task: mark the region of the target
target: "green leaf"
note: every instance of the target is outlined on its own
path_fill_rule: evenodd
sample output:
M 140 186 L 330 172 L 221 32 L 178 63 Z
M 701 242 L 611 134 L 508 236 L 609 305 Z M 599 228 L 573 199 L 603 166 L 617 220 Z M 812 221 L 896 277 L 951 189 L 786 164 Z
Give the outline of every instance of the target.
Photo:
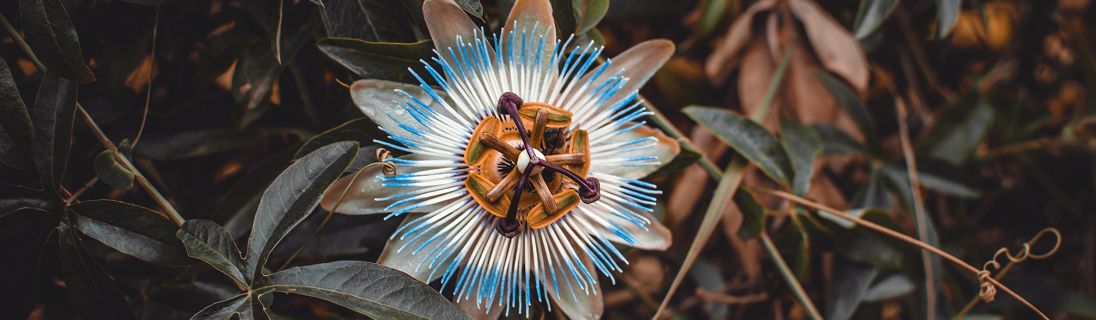
M 878 268 L 868 264 L 854 262 L 839 258 L 835 259 L 833 279 L 834 283 L 830 290 L 829 299 L 827 299 L 828 314 L 827 319 L 845 320 L 851 318 L 857 307 L 863 299 L 870 284 L 879 272 Z
M 65 221 L 58 228 L 60 248 L 62 278 L 65 284 L 65 290 L 76 309 L 84 319 L 103 320 L 114 320 L 135 319 L 120 291 L 109 274 L 85 251 L 77 234 Z
M 924 154 L 958 165 L 973 156 L 978 146 L 994 121 L 994 109 L 985 101 L 976 97 L 967 97 L 953 104 L 942 114 L 938 117 L 939 121 L 933 126 L 920 146 Z
M 31 116 L 34 123 L 36 141 L 34 145 L 35 163 L 41 182 L 45 188 L 60 199 L 61 195 L 59 187 L 66 170 L 71 140 L 77 91 L 76 83 L 58 77 L 51 73 L 46 73 L 42 79 Z
M 907 276 L 900 274 L 896 274 L 882 280 L 868 288 L 863 295 L 863 301 L 868 302 L 875 302 L 900 297 L 911 293 L 915 290 L 915 285 Z
M 246 275 L 252 279 L 261 274 L 262 268 L 273 249 L 289 231 L 303 220 L 318 204 L 326 188 L 339 177 L 356 155 L 358 144 L 354 142 L 339 142 L 321 148 L 298 160 L 278 176 L 264 193 L 259 203 L 248 242 Z
M 716 108 L 691 106 L 684 109 L 683 112 L 699 124 L 712 131 L 718 138 L 732 147 L 740 154 L 751 162 L 757 164 L 765 173 L 778 182 L 787 186 L 794 176 L 791 162 L 786 152 L 777 139 L 770 134 L 765 128 L 755 122 L 742 117 L 730 111 Z
M 26 41 L 50 72 L 55 73 L 65 78 L 84 83 L 95 81 L 94 77 L 84 60 L 78 37 L 67 11 L 60 0 L 19 0 L 19 7 L 22 24 L 25 28 Z
M 91 200 L 78 203 L 68 208 L 74 213 L 73 220 L 74 227 L 84 234 L 120 252 L 148 262 L 163 265 L 182 265 L 188 261 L 181 245 L 174 235 L 177 228 L 174 223 L 150 209 L 114 200 Z
M 120 164 L 115 157 L 120 155 L 116 155 L 112 150 L 103 150 L 96 158 L 94 162 L 94 169 L 99 179 L 108 185 L 116 189 L 123 190 L 128 190 L 133 187 L 134 173 Z
M 812 124 L 811 126 L 816 133 L 820 138 L 823 144 L 823 148 L 822 153 L 826 155 L 861 154 L 869 154 L 868 148 L 854 139 L 842 130 L 832 126 L 823 124 Z
M 186 131 L 168 135 L 151 135 L 144 138 L 144 143 L 139 144 L 134 151 L 138 154 L 156 160 L 174 160 L 191 158 L 219 153 L 232 150 L 247 145 L 259 137 L 259 132 L 252 130 L 242 130 L 231 128 L 218 128 L 193 131 Z
M 743 222 L 741 227 L 738 231 L 738 236 L 743 239 L 751 239 L 757 237 L 763 231 L 765 220 L 765 213 L 764 209 L 751 194 L 747 191 L 739 189 L 734 195 L 734 201 L 743 215 Z
M 922 187 L 963 198 L 976 198 L 981 195 L 981 191 L 971 184 L 963 171 L 947 163 L 925 159 L 918 159 L 918 176 Z M 907 200 L 912 198 L 909 188 L 910 184 L 906 167 L 902 163 L 890 162 L 883 165 L 881 169 L 886 176 L 899 188 L 900 192 Z
M 818 135 L 809 127 L 802 124 L 794 120 L 784 119 L 782 122 L 782 132 L 781 141 L 791 163 L 794 172 L 792 184 L 792 188 L 795 193 L 799 195 L 803 195 L 808 191 L 813 174 L 814 162 L 814 158 L 821 152 L 823 147 L 822 142 Z
M 875 131 L 871 116 L 857 94 L 841 80 L 824 71 L 818 71 L 817 75 L 819 79 L 825 86 L 832 95 L 836 101 L 850 116 L 866 139 L 869 145 L 874 145 Z
M 875 32 L 897 6 L 898 0 L 861 0 L 856 21 L 853 28 L 856 39 L 862 39 Z
M 317 135 L 306 141 L 294 155 L 294 159 L 301 157 L 321 147 L 335 142 L 344 141 L 356 141 L 361 145 L 375 144 L 371 141 L 376 137 L 380 137 L 383 133 L 376 124 L 366 117 L 361 117 L 344 123 Z
M 553 19 L 557 29 L 557 34 L 563 37 L 565 37 L 571 34 L 577 34 L 578 23 L 576 10 L 580 9 L 582 0 L 551 0 L 552 11 Z
M 945 38 L 954 28 L 957 23 L 961 9 L 962 0 L 936 0 L 937 12 L 937 38 Z
M 869 176 L 867 184 L 862 187 L 853 198 L 853 208 L 885 208 L 889 207 L 889 201 L 884 182 L 885 175 L 877 168 L 873 168 Z
M 583 34 L 594 28 L 605 16 L 608 11 L 609 5 L 609 0 L 574 0 L 573 2 L 577 25 L 576 34 Z
M 413 77 L 406 69 L 411 68 L 421 67 L 420 59 L 428 59 L 433 56 L 433 43 L 428 40 L 411 43 L 394 43 L 370 42 L 356 39 L 340 38 L 323 38 L 318 41 L 317 45 L 325 54 L 356 74 L 364 78 L 403 81 L 412 81 Z
M 25 198 L 17 198 L 13 199 L 0 199 L 0 218 L 4 217 L 22 210 L 32 210 L 47 211 L 50 207 L 50 203 L 47 201 L 39 199 Z
M 434 289 L 402 272 L 373 263 L 353 261 L 339 261 L 293 268 L 272 274 L 261 281 L 261 286 L 253 289 L 258 292 L 269 290 L 277 292 L 300 294 L 329 301 L 375 319 L 470 319 L 466 314 Z
M 244 264 L 239 249 L 230 235 L 219 225 L 212 221 L 196 219 L 192 219 L 185 222 L 175 235 L 184 245 L 188 256 L 204 261 L 209 265 L 228 276 L 234 281 L 241 284 L 247 283 L 242 271 Z
M 270 92 L 278 82 L 287 65 L 279 61 L 291 61 L 305 44 L 311 40 L 312 32 L 318 25 L 312 15 L 303 18 L 292 20 L 297 22 L 292 27 L 286 26 L 288 31 L 279 40 L 280 47 L 275 46 L 275 41 L 261 41 L 255 44 L 253 48 L 239 57 L 232 79 L 232 92 L 236 102 L 242 105 L 243 109 L 238 118 L 238 127 L 245 127 L 264 113 L 269 104 Z M 280 54 L 280 60 L 276 55 Z
M 6 62 L 3 58 L 0 58 L 0 129 L 10 138 L 14 145 L 15 157 L 20 164 L 30 164 L 33 157 L 32 148 L 35 139 L 34 130 L 28 110 L 21 97 L 18 89 Z
M 359 39 L 367 41 L 386 42 L 406 42 L 415 40 L 415 35 L 411 24 L 407 23 L 411 14 L 421 14 L 421 12 L 411 13 L 398 1 L 360 0 L 341 0 L 335 1 L 327 0 L 319 7 L 320 15 L 327 36 Z
M 204 308 L 190 318 L 192 320 L 225 320 L 232 319 L 234 315 L 240 316 L 240 319 L 242 320 L 245 313 L 249 314 L 252 312 L 248 294 L 244 293 L 212 304 Z

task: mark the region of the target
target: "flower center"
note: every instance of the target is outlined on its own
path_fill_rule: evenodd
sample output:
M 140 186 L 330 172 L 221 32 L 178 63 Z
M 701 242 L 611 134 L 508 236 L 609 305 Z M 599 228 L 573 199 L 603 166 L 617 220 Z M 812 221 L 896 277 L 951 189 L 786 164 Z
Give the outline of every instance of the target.
M 501 218 L 495 228 L 504 236 L 513 237 L 525 228 L 538 229 L 555 222 L 576 207 L 579 202 L 591 203 L 600 199 L 600 183 L 596 178 L 588 177 L 590 154 L 588 134 L 585 130 L 575 130 L 568 135 L 572 115 L 569 111 L 543 103 L 525 102 L 509 91 L 500 98 L 498 107 L 501 114 L 509 115 L 508 121 L 495 117 L 487 117 L 479 123 L 473 133 L 465 152 L 465 161 L 471 170 L 464 184 L 474 200 L 490 213 Z

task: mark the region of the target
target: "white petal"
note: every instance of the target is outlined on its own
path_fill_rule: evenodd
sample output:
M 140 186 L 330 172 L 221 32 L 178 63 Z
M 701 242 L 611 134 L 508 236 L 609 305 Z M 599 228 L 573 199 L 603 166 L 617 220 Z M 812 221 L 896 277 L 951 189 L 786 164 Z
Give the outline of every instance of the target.
M 588 294 L 579 289 L 573 278 L 567 277 L 561 277 L 559 280 L 568 279 L 564 281 L 571 283 L 559 283 L 559 295 L 558 297 L 555 290 L 546 290 L 552 300 L 554 308 L 558 308 L 571 319 L 579 320 L 596 319 L 600 319 L 604 310 L 604 302 L 601 293 L 601 288 L 596 284 Z M 582 259 L 588 270 L 596 270 L 592 262 L 584 256 Z M 552 283 L 546 283 L 547 286 L 551 287 Z M 550 281 L 549 277 L 546 281 Z
M 452 0 L 426 0 L 423 4 L 423 14 L 432 39 L 436 48 L 442 51 L 451 47 L 456 47 L 456 39 L 459 35 L 466 41 L 473 39 L 474 33 L 478 29 L 464 11 Z
M 680 147 L 677 141 L 665 135 L 659 130 L 644 125 L 623 133 L 608 132 L 603 134 L 611 137 L 600 139 L 591 133 L 591 140 L 597 143 L 591 143 L 591 172 L 606 174 L 633 179 L 641 179 L 673 160 L 680 151 Z M 631 144 L 619 147 L 610 147 L 612 146 L 640 140 L 641 139 L 648 139 L 653 142 L 645 143 Z M 654 156 L 654 160 L 643 160 L 629 161 L 629 159 L 645 158 Z M 626 124 L 621 126 L 625 128 L 630 126 Z
M 402 104 L 411 102 L 408 97 L 396 90 L 401 90 L 428 105 L 435 106 L 434 100 L 420 86 L 397 82 L 373 79 L 356 80 L 349 89 L 352 100 L 359 109 L 377 125 L 391 132 L 403 132 L 398 123 L 402 123 L 413 126 L 421 127 Z M 435 90 L 440 96 L 444 93 L 439 90 Z

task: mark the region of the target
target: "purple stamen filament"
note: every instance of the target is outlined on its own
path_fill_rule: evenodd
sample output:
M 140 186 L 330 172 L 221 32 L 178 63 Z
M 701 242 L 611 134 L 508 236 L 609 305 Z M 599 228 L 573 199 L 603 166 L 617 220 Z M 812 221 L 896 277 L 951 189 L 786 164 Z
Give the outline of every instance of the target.
M 498 224 L 497 229 L 503 236 L 512 237 L 518 234 L 520 225 L 516 219 L 517 209 L 526 184 L 529 179 L 529 175 L 533 173 L 536 166 L 541 166 L 547 169 L 564 175 L 580 186 L 579 194 L 583 202 L 591 203 L 600 199 L 600 183 L 597 179 L 592 177 L 585 179 L 572 171 L 552 163 L 537 156 L 531 143 L 528 131 L 525 129 L 517 109 L 523 104 L 523 100 L 512 92 L 506 92 L 500 98 L 498 104 L 498 111 L 509 115 L 514 122 L 525 151 L 528 155 L 530 160 L 523 170 L 515 187 L 511 201 L 507 211 L 506 218 Z

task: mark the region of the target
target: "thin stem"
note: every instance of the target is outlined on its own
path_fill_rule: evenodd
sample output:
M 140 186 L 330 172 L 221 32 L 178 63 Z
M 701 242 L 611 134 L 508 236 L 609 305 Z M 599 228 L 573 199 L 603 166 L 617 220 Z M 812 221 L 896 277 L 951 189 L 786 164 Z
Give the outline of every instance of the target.
M 33 52 L 33 51 L 18 32 L 2 14 L 0 14 L 0 25 L 9 33 L 20 48 L 40 71 L 44 72 L 46 68 Z
M 852 222 L 857 225 L 888 236 L 930 252 L 975 275 L 979 273 L 979 269 L 940 249 L 904 234 L 848 214 L 841 210 L 834 209 L 818 203 L 783 191 L 764 188 L 750 188 L 751 192 L 770 195 L 788 200 L 815 210 L 824 211 L 836 217 Z M 1043 312 L 1028 301 L 995 279 L 989 277 L 988 281 L 1040 315 L 1043 319 L 1050 320 Z
M 901 147 L 906 164 L 908 179 L 910 184 L 917 229 L 919 239 L 923 241 L 931 241 L 928 231 L 928 218 L 924 207 L 923 198 L 917 167 L 916 159 L 909 136 L 909 131 L 907 123 L 907 111 L 903 100 L 895 98 L 897 120 L 899 128 Z M 926 251 L 921 251 L 923 268 L 925 273 L 926 315 L 936 315 L 936 278 L 930 254 Z
M 179 226 L 185 221 L 174 207 L 131 162 L 126 156 L 115 157 L 124 168 L 134 173 L 137 182 L 153 199 L 164 211 L 167 217 Z M 117 154 L 118 152 L 116 145 L 112 142 L 100 128 L 83 106 L 76 102 L 77 110 L 90 130 L 96 137 L 104 147 Z
M 141 138 L 148 119 L 149 109 L 151 98 L 153 79 L 153 72 L 156 50 L 158 27 L 160 16 L 160 6 L 156 5 L 154 23 L 152 30 L 151 48 L 150 51 L 148 77 L 148 81 L 144 106 L 140 124 L 132 142 L 131 147 L 135 147 Z
M 99 181 L 99 178 L 96 176 L 89 180 L 79 189 L 74 192 L 66 198 L 64 202 L 66 205 L 70 204 L 83 193 L 92 187 L 95 183 Z
M 791 270 L 766 232 L 761 232 L 760 237 L 767 251 L 783 277 L 788 284 L 794 294 L 806 310 L 811 319 L 819 320 L 823 318 L 811 301 L 809 297 Z

